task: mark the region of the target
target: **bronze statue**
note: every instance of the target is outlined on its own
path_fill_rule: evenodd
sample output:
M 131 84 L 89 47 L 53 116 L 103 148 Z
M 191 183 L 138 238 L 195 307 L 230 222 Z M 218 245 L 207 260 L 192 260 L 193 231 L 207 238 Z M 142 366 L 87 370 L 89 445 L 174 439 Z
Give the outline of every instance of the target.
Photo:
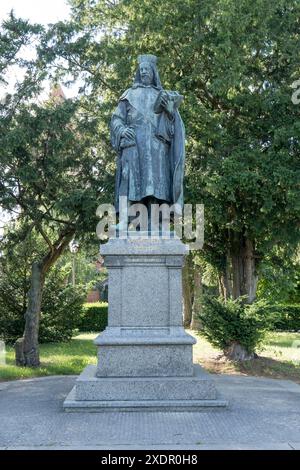
M 159 204 L 166 203 L 183 207 L 183 181 L 185 150 L 185 130 L 178 109 L 183 97 L 176 92 L 167 91 L 162 88 L 156 63 L 157 59 L 152 55 L 140 55 L 138 59 L 138 67 L 133 85 L 123 93 L 111 120 L 111 138 L 112 144 L 118 155 L 115 192 L 115 206 L 118 212 L 120 196 L 127 196 L 129 203 L 139 202 L 144 204 L 148 207 L 153 203 Z

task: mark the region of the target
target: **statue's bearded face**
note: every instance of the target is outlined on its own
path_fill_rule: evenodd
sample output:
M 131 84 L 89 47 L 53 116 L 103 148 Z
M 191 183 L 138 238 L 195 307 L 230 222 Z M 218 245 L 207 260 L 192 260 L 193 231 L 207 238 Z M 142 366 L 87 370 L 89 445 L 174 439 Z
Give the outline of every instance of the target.
M 139 67 L 140 74 L 141 80 L 144 85 L 149 85 L 153 83 L 153 71 L 151 66 L 147 63 L 141 63 Z

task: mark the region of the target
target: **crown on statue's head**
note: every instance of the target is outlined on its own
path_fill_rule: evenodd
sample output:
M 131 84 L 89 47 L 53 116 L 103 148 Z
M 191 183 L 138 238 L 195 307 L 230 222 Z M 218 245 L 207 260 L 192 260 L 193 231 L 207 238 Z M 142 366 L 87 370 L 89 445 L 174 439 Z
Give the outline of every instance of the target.
M 145 63 L 145 62 L 155 66 L 157 62 L 157 57 L 154 55 L 148 54 L 144 54 L 146 55 L 139 55 L 138 58 L 138 64 Z

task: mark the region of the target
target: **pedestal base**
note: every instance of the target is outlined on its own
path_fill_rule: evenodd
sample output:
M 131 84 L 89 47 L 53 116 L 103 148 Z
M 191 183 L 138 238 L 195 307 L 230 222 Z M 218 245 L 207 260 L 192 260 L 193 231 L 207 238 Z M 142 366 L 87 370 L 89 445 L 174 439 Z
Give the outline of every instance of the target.
M 226 402 L 217 398 L 217 394 L 214 383 L 208 374 L 203 371 L 201 367 L 193 365 L 192 350 L 195 339 L 184 330 L 182 323 L 182 267 L 188 248 L 177 237 L 165 238 L 146 238 L 140 233 L 133 238 L 112 238 L 105 244 L 101 245 L 101 253 L 108 271 L 108 301 L 109 305 L 108 326 L 94 341 L 98 351 L 98 366 L 88 366 L 78 378 L 75 386 L 64 403 L 64 410 L 69 411 L 102 411 L 123 410 L 127 411 L 168 410 L 186 411 L 212 407 L 226 406 Z
M 184 330 L 182 326 L 180 327 L 172 327 L 156 328 L 146 327 L 142 328 L 136 327 L 107 327 L 105 331 L 98 336 L 94 341 L 98 349 L 98 364 L 96 373 L 97 377 L 121 377 L 188 376 L 193 376 L 192 347 L 197 341 Z
M 187 411 L 205 409 L 212 407 L 222 407 L 227 406 L 227 402 L 218 398 L 214 383 L 208 374 L 198 365 L 194 365 L 194 374 L 190 377 L 106 377 L 100 378 L 96 376 L 96 366 L 89 365 L 76 380 L 76 384 L 64 402 L 64 410 L 69 412 L 76 411 L 92 411 L 96 412 L 111 411 Z

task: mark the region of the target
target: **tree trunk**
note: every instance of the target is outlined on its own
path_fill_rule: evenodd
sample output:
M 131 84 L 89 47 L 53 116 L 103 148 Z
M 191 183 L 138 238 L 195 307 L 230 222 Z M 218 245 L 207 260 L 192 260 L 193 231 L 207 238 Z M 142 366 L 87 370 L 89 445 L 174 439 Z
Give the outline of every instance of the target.
M 225 356 L 229 359 L 233 361 L 242 361 L 254 359 L 254 358 L 258 356 L 254 353 L 249 353 L 240 343 L 236 342 L 232 342 L 232 343 L 224 352 Z
M 192 289 L 190 272 L 191 268 L 191 259 L 189 254 L 185 259 L 185 262 L 182 273 L 183 298 L 183 324 L 185 328 L 189 328 L 191 324 L 192 318 Z
M 45 277 L 43 271 L 43 265 L 39 262 L 34 262 L 32 265 L 31 280 L 31 285 L 28 294 L 28 302 L 25 317 L 25 323 L 24 336 L 17 341 L 15 349 L 16 353 L 16 364 L 22 366 L 36 367 L 40 365 L 39 354 L 38 334 L 39 330 L 39 323 L 41 307 L 42 293 Z
M 234 241 L 230 255 L 232 267 L 232 297 L 235 299 L 241 296 L 247 296 L 246 301 L 247 303 L 251 303 L 255 300 L 256 296 L 257 281 L 255 252 L 253 242 L 241 235 L 236 235 Z
M 196 330 L 201 330 L 202 327 L 201 322 L 198 317 L 198 315 L 201 311 L 202 307 L 202 300 L 203 290 L 202 281 L 201 270 L 199 265 L 195 264 L 194 267 L 194 296 L 193 301 L 192 312 L 191 329 Z
M 253 244 L 251 240 L 245 239 L 244 260 L 244 267 L 245 287 L 245 291 L 248 297 L 248 303 L 253 303 L 256 297 L 257 284 L 258 278 L 256 272 L 256 261 Z
M 15 348 L 15 353 L 16 365 L 21 366 L 36 367 L 40 366 L 38 337 L 39 329 L 39 325 L 42 299 L 42 295 L 46 274 L 59 257 L 74 235 L 74 230 L 62 232 L 58 239 L 53 245 L 47 254 L 40 260 L 33 263 L 31 273 L 31 283 L 28 295 L 28 302 L 25 314 L 25 322 L 24 335 L 16 341 Z
M 227 256 L 226 262 L 226 266 L 223 271 L 220 272 L 218 276 L 219 288 L 219 293 L 225 302 L 227 299 L 232 297 L 232 287 L 231 283 L 229 265 L 228 261 L 228 257 Z
M 231 261 L 232 275 L 232 280 L 231 297 L 235 299 L 245 295 L 245 302 L 250 304 L 255 301 L 256 296 L 257 280 L 255 251 L 253 242 L 241 234 L 234 234 L 231 241 L 231 249 L 228 255 L 229 261 Z M 226 357 L 234 361 L 243 361 L 253 359 L 258 356 L 254 353 L 249 353 L 240 343 L 233 341 L 230 345 L 224 352 Z M 224 297 L 226 301 L 226 291 L 230 293 L 230 288 L 227 290 L 225 286 L 223 289 L 225 294 Z M 226 278 L 224 282 L 224 279 L 222 284 L 226 284 Z

